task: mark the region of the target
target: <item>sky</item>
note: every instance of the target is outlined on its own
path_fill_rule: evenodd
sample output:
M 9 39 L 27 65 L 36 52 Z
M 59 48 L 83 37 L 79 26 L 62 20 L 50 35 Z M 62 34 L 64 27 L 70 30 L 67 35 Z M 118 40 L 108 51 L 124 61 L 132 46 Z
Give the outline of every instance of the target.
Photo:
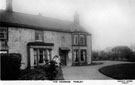
M 32 14 L 37 15 L 40 13 L 43 16 L 45 16 L 59 19 L 64 20 L 73 21 L 73 17 L 76 11 L 78 12 L 80 20 L 80 24 L 89 32 L 92 34 L 92 40 L 93 50 L 102 50 L 108 47 L 121 46 L 130 46 L 130 45 L 135 43 L 135 0 L 13 0 L 13 10 L 19 12 Z M 0 9 L 5 9 L 5 1 L 7 0 L 0 0 Z

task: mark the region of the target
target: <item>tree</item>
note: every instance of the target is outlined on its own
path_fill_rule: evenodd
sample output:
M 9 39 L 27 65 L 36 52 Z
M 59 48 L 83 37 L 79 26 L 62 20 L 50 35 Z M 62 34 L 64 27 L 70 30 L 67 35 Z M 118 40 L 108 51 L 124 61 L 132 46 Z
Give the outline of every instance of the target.
M 92 60 L 98 60 L 98 52 L 94 51 L 92 53 Z
M 112 51 L 116 58 L 117 56 L 118 60 L 128 60 L 131 56 L 132 58 L 132 53 L 133 53 L 131 49 L 127 46 L 117 46 L 113 48 Z

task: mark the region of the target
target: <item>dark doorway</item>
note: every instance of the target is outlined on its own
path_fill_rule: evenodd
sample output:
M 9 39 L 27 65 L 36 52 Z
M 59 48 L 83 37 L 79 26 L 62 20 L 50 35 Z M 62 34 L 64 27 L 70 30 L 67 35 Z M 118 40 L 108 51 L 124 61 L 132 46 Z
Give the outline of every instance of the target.
M 64 50 L 60 49 L 59 52 L 61 63 L 62 66 L 66 66 L 67 62 L 66 63 L 68 56 L 68 51 L 70 50 Z

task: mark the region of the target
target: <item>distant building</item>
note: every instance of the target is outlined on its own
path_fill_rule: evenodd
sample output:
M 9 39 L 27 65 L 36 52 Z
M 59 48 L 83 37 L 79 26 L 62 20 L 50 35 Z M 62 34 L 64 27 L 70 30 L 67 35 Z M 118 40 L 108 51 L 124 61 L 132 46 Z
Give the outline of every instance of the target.
M 131 44 L 130 49 L 131 47 L 132 51 L 134 51 L 135 53 L 135 44 Z
M 0 53 L 21 53 L 22 55 L 22 63 L 21 68 L 23 69 L 28 68 L 32 68 L 36 66 L 42 65 L 46 63 L 45 60 L 46 60 L 50 61 L 55 55 L 59 55 L 62 65 L 69 66 L 71 66 L 77 64 L 89 64 L 91 63 L 91 59 L 92 43 L 91 34 L 86 31 L 80 26 L 79 21 L 79 16 L 76 14 L 74 17 L 74 22 L 70 22 L 46 17 L 37 15 L 26 14 L 17 12 L 13 12 L 12 7 L 12 0 L 7 0 L 7 6 L 6 10 L 0 10 Z

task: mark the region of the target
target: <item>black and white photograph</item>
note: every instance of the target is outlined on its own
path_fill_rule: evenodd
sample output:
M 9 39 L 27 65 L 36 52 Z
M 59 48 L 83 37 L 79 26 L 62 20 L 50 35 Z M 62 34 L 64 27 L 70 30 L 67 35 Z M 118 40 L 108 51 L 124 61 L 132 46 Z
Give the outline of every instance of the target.
M 116 80 L 117 83 L 123 82 L 124 83 L 133 83 L 135 79 L 135 0 L 0 0 L 0 66 L 0 80 L 3 81 L 50 81 L 53 83 L 59 82 L 68 83 L 85 83 L 85 80 L 89 81 L 96 80 Z M 123 79 L 125 81 L 119 81 Z

